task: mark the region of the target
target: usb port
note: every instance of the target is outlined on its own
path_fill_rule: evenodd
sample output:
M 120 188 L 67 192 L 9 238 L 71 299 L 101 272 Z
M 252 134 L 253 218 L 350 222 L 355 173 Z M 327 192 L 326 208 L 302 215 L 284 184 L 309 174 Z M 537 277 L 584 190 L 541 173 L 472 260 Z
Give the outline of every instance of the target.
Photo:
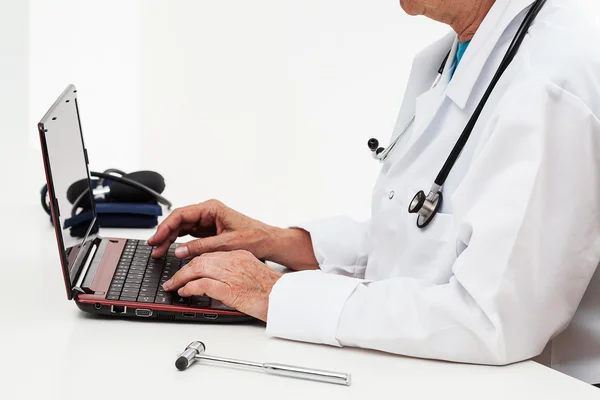
M 196 313 L 184 312 L 183 314 L 182 312 L 182 317 L 185 318 L 187 318 L 192 319 L 196 317 Z

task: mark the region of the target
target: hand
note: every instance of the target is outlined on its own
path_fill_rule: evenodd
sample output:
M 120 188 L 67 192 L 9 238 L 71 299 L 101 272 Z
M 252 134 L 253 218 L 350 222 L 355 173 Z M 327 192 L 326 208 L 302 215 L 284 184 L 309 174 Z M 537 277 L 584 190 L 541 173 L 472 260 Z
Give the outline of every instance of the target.
M 210 200 L 206 202 L 176 209 L 159 225 L 154 235 L 147 240 L 149 244 L 156 247 L 151 256 L 157 258 L 162 257 L 168 250 L 169 246 L 179 237 L 189 235 L 200 238 L 181 245 L 176 249 L 175 254 L 177 258 L 190 258 L 207 253 L 219 251 L 245 250 L 251 252 L 257 259 L 268 260 L 295 270 L 319 269 L 318 263 L 315 257 L 310 236 L 306 231 L 299 229 L 283 229 L 271 226 L 248 217 L 228 207 L 216 200 Z
M 177 290 L 180 296 L 185 297 L 196 295 L 206 295 L 221 302 L 227 306 L 266 322 L 268 312 L 269 296 L 273 287 L 282 274 L 271 269 L 247 251 L 234 251 L 205 254 L 195 258 L 181 269 L 168 281 L 162 287 L 167 291 Z
M 175 255 L 179 258 L 189 258 L 210 252 L 236 250 L 240 249 L 249 251 L 258 258 L 267 259 L 269 255 L 268 245 L 270 236 L 274 235 L 276 228 L 250 218 L 234 210 L 215 200 L 210 200 L 206 202 L 176 209 L 158 226 L 155 234 L 148 240 L 149 244 L 156 247 L 151 256 L 157 258 L 163 256 L 167 251 L 170 245 L 182 236 L 191 235 L 200 239 L 188 242 L 176 248 Z

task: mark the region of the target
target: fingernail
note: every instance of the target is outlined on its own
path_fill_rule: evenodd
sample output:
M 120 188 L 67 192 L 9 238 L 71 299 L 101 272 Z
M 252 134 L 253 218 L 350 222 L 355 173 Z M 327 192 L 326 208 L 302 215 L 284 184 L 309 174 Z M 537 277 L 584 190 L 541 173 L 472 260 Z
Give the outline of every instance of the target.
M 188 246 L 182 245 L 184 246 L 177 247 L 175 250 L 175 256 L 179 258 L 185 258 L 189 256 L 189 249 L 186 247 Z
M 151 242 L 152 241 L 155 235 L 153 235 L 146 241 Z
M 182 289 L 184 288 L 180 288 L 178 291 L 179 296 L 180 295 L 183 295 L 184 290 Z
M 168 281 L 163 284 L 163 288 L 166 290 L 170 290 L 169 289 L 171 285 L 171 280 Z

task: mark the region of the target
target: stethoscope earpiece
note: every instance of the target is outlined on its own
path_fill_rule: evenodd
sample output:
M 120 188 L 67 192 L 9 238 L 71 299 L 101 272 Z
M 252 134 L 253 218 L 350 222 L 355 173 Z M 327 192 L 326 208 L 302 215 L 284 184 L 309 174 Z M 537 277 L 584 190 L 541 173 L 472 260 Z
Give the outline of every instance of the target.
M 373 158 L 378 159 L 381 153 L 385 150 L 383 147 L 379 147 L 379 141 L 375 138 L 371 138 L 368 142 L 368 146 L 372 153 L 373 153 Z

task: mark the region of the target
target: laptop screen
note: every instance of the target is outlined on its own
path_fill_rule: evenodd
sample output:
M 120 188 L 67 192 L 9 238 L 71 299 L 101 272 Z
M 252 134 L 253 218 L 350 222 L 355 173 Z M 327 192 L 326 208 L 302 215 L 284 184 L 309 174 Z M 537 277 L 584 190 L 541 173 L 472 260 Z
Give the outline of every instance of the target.
M 55 227 L 65 275 L 65 282 L 69 284 L 68 291 L 73 287 L 76 271 L 72 266 L 79 264 L 84 242 L 88 236 L 96 218 L 96 212 L 90 185 L 89 174 L 80 123 L 75 86 L 70 85 L 55 102 L 40 122 L 39 127 L 49 190 L 50 201 L 55 197 L 53 204 L 53 220 L 58 219 L 59 223 Z M 73 211 L 73 204 L 78 197 L 84 207 Z

